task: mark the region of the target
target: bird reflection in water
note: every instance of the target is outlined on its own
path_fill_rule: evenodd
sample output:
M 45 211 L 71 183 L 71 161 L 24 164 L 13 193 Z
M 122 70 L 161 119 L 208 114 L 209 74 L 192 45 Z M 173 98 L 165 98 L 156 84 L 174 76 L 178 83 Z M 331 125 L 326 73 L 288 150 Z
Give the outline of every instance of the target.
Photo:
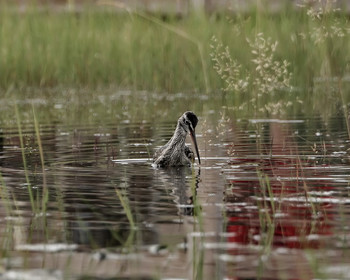
M 195 170 L 183 167 L 178 167 L 176 168 L 172 168 L 156 170 L 157 177 L 161 180 L 163 185 L 171 187 L 171 193 L 174 198 L 174 202 L 179 210 L 179 215 L 192 216 L 196 215 L 196 207 L 197 207 L 195 202 L 200 180 L 200 169 Z

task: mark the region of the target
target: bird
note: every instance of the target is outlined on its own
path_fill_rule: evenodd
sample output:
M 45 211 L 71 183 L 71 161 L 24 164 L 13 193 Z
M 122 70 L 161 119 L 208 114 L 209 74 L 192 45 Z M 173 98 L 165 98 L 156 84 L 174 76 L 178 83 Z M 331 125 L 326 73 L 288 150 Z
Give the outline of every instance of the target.
M 191 148 L 185 145 L 186 136 L 189 132 L 195 149 L 199 164 L 200 164 L 200 158 L 196 138 L 195 129 L 198 123 L 198 119 L 196 115 L 191 111 L 187 111 L 178 119 L 176 128 L 172 137 L 166 144 L 158 149 L 155 153 L 153 159 L 153 164 L 154 166 L 163 168 L 177 166 L 190 166 L 194 162 L 195 158 L 194 154 Z

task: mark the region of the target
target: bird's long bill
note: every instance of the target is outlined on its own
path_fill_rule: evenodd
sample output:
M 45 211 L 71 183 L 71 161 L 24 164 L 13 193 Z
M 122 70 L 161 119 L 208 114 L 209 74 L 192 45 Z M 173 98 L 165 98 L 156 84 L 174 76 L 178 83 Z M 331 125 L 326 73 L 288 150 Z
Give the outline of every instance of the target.
M 191 129 L 190 128 L 190 133 L 192 141 L 194 145 L 196 153 L 198 158 L 199 164 L 201 163 L 200 161 L 199 150 L 198 152 L 198 147 L 196 139 L 195 131 Z

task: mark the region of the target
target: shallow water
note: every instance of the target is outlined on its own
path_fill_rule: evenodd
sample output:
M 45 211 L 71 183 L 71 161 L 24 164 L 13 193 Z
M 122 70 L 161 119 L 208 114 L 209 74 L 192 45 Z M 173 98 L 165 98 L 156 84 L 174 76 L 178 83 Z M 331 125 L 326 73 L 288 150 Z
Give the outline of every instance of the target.
M 23 161 L 17 125 L 7 125 L 2 130 L 2 147 L 0 157 L 2 179 L 0 212 L 1 226 L 1 279 L 127 279 L 347 279 L 350 272 L 350 242 L 349 153 L 350 143 L 344 117 L 334 117 L 326 120 L 316 117 L 290 117 L 263 119 L 252 118 L 238 119 L 224 117 L 216 110 L 203 110 L 196 130 L 202 164 L 184 168 L 154 169 L 150 159 L 155 149 L 164 144 L 171 136 L 177 120 L 172 112 L 163 122 L 144 115 L 131 117 L 125 113 L 120 119 L 97 123 L 84 122 L 68 125 L 58 122 L 40 125 L 40 136 L 43 152 L 44 166 L 41 165 L 40 151 L 34 125 L 30 120 L 23 124 L 25 167 Z

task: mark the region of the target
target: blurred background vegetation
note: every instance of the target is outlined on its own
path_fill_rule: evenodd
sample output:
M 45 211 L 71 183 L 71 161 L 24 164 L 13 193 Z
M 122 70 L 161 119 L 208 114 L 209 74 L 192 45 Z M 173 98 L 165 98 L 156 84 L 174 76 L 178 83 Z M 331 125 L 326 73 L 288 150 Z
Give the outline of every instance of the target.
M 160 114 L 172 118 L 187 108 L 167 107 L 172 113 L 161 110 L 165 95 L 155 102 L 154 96 L 161 93 L 171 96 L 175 93 L 184 93 L 193 96 L 192 109 L 201 112 L 208 103 L 233 108 L 242 118 L 252 113 L 266 117 L 279 114 L 297 115 L 318 112 L 323 115 L 340 114 L 348 115 L 350 68 L 350 33 L 348 1 L 318 0 L 280 1 L 128 1 L 0 1 L 0 89 L 4 98 L 3 103 L 25 103 L 30 106 L 20 108 L 21 114 L 30 113 L 33 102 L 42 103 L 48 108 L 63 106 L 64 110 L 38 110 L 38 116 L 40 120 L 59 119 L 93 119 L 97 116 L 102 120 L 111 115 L 122 117 L 118 112 L 129 110 L 139 116 L 139 107 L 148 102 L 153 109 L 147 114 L 156 117 Z M 5 109 L 0 112 L 3 120 L 12 120 L 13 110 Z M 201 94 L 208 95 L 205 103 L 194 102 L 205 98 Z M 70 106 L 75 118 L 67 113 Z
M 248 72 L 257 66 L 251 63 L 252 57 L 248 41 L 253 40 L 260 33 L 278 44 L 274 54 L 277 60 L 288 61 L 288 69 L 293 75 L 292 84 L 299 88 L 310 88 L 317 81 L 324 79 L 334 80 L 335 77 L 348 79 L 349 67 L 349 35 L 348 14 L 346 8 L 329 7 L 327 3 L 299 6 L 292 1 L 279 1 L 278 10 L 271 8 L 274 1 L 266 1 L 272 5 L 265 6 L 262 1 L 253 1 L 252 5 L 242 4 L 238 6 L 239 1 L 231 1 L 231 8 L 216 11 L 212 6 L 215 1 L 193 1 L 198 6 L 203 8 L 193 9 L 188 8 L 192 1 L 175 1 L 178 9 L 171 13 L 161 7 L 152 6 L 150 1 L 133 1 L 134 5 L 127 6 L 119 1 L 84 2 L 80 1 L 17 1 L 18 3 L 2 1 L 0 19 L 0 86 L 3 91 L 12 88 L 38 87 L 43 88 L 90 88 L 111 87 L 126 89 L 174 92 L 183 91 L 199 91 L 216 92 L 225 86 L 225 80 L 220 77 L 213 68 L 214 64 L 210 56 L 213 35 L 227 47 L 233 59 L 237 60 Z M 53 2 L 65 2 L 53 6 Z

